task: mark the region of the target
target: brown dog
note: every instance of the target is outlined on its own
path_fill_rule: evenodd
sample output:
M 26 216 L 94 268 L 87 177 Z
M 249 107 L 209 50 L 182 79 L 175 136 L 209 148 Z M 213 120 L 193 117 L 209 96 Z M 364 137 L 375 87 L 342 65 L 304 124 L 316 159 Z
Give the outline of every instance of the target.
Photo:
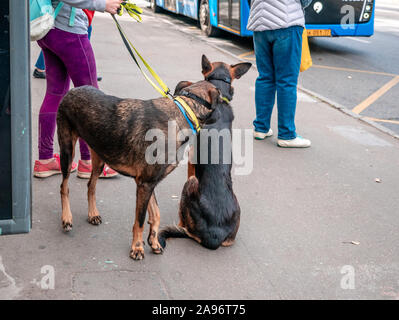
M 96 182 L 102 171 L 105 162 L 112 168 L 122 174 L 133 177 L 137 183 L 136 200 L 136 212 L 130 256 L 136 260 L 144 259 L 143 232 L 147 208 L 149 212 L 150 231 L 148 241 L 154 253 L 161 253 L 162 249 L 157 238 L 160 220 L 160 214 L 154 192 L 156 185 L 177 167 L 177 161 L 170 163 L 169 159 L 161 163 L 149 164 L 146 160 L 146 152 L 153 141 L 146 141 L 146 133 L 152 129 L 161 130 L 168 138 L 168 121 L 175 120 L 178 129 L 189 129 L 189 125 L 184 116 L 173 101 L 167 98 L 161 98 L 149 100 L 123 99 L 105 94 L 94 87 L 86 86 L 73 89 L 65 96 L 60 105 L 57 116 L 58 138 L 60 149 L 61 167 L 63 178 L 60 191 L 62 204 L 62 225 L 65 232 L 72 229 L 72 215 L 70 207 L 68 182 L 76 141 L 80 137 L 86 141 L 90 148 L 92 160 L 92 172 L 88 185 L 88 222 L 94 225 L 101 224 L 101 217 L 96 207 L 95 196 Z M 214 107 L 220 100 L 220 91 L 209 81 L 201 81 L 190 85 L 184 89 L 190 94 L 180 96 L 191 107 L 201 126 L 212 113 Z M 229 66 L 229 72 L 233 78 L 240 78 L 242 68 L 241 64 Z M 176 138 L 175 145 L 177 151 L 185 142 Z M 164 150 L 168 155 L 168 147 L 166 142 Z M 203 72 L 208 67 L 203 65 Z

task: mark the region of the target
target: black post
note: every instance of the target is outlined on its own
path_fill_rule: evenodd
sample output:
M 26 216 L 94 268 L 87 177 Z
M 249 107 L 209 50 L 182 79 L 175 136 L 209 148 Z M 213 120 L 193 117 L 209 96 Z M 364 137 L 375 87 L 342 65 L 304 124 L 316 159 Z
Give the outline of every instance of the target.
M 31 119 L 30 96 L 30 65 L 29 18 L 28 1 L 23 0 L 0 1 L 0 234 L 8 234 L 29 232 L 31 225 Z

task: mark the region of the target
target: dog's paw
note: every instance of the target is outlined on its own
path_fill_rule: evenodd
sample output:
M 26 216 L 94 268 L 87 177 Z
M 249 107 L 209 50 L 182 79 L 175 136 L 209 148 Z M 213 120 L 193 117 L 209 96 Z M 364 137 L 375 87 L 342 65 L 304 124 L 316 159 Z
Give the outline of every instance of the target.
M 147 241 L 151 248 L 153 253 L 156 254 L 162 254 L 163 252 L 163 247 L 159 244 L 157 236 L 157 234 L 154 230 L 152 231 L 151 231 L 147 239 Z
M 164 250 L 162 246 L 157 242 L 158 243 L 153 243 L 151 246 L 152 252 L 155 254 L 162 254 Z
M 235 240 L 224 240 L 226 241 L 222 242 L 221 246 L 225 247 L 229 247 L 233 245 L 235 242 Z
M 144 248 L 142 247 L 136 247 L 130 251 L 130 258 L 132 258 L 134 260 L 140 260 L 144 259 Z
M 96 216 L 88 217 L 87 221 L 91 224 L 94 225 L 100 225 L 102 223 L 102 219 L 100 215 L 98 215 Z
M 63 221 L 62 223 L 62 227 L 64 231 L 64 232 L 68 232 L 72 230 L 72 224 L 71 222 L 67 222 Z

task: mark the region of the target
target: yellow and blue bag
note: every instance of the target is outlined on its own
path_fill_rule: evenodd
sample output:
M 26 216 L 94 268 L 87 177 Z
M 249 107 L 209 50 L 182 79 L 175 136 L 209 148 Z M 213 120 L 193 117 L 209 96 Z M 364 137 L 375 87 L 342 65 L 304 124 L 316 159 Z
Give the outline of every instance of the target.
M 309 45 L 307 31 L 305 28 L 303 32 L 302 48 L 301 63 L 300 68 L 300 72 L 306 71 L 308 69 L 312 66 L 312 59 L 311 57 Z

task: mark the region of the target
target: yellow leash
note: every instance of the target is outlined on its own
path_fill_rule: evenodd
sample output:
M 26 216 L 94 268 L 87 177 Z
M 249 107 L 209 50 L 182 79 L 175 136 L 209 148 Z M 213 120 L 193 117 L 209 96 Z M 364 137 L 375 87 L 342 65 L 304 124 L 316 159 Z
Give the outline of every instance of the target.
M 170 90 L 167 86 L 139 53 L 128 38 L 126 36 L 123 30 L 114 15 L 112 16 L 117 26 L 119 32 L 125 45 L 133 59 L 136 64 L 143 75 L 146 79 L 162 96 L 166 97 L 170 94 Z M 152 76 L 158 83 L 160 87 L 155 84 L 151 79 L 144 71 L 137 60 L 134 53 L 135 52 Z
M 141 22 L 142 20 L 140 14 L 142 14 L 143 10 L 135 4 L 131 3 L 130 0 L 122 2 L 121 6 L 118 12 L 118 15 L 121 16 L 123 15 L 124 9 L 126 10 L 128 14 L 138 22 Z
M 117 20 L 114 15 L 111 15 L 115 22 L 122 39 L 128 51 L 141 72 L 145 78 L 163 97 L 167 97 L 173 100 L 179 108 L 179 102 L 191 119 L 194 125 L 196 132 L 199 132 L 200 130 L 199 122 L 195 114 L 185 101 L 180 97 L 174 97 L 172 96 L 168 87 L 140 54 L 127 37 L 121 26 Z M 142 21 L 140 14 L 143 12 L 141 8 L 134 4 L 129 1 L 126 1 L 121 4 L 121 8 L 118 13 L 119 17 L 123 14 L 124 8 L 128 13 L 129 15 L 137 21 L 140 22 Z M 145 73 L 137 59 L 134 53 L 138 54 L 137 55 L 148 71 L 158 84 L 158 85 Z M 184 115 L 187 119 L 185 113 Z

